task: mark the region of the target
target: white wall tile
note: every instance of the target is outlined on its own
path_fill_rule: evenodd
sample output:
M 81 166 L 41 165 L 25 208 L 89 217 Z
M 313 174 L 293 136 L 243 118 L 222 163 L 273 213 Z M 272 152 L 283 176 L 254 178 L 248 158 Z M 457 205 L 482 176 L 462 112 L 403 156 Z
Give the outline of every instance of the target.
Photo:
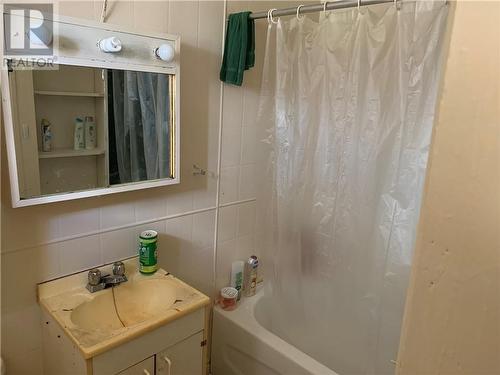
M 135 202 L 135 218 L 138 222 L 142 221 L 165 217 L 167 213 L 166 202 L 165 196 L 157 193 L 158 192 L 144 192 L 142 199 Z
M 260 96 L 260 74 L 256 74 L 253 81 L 250 80 L 250 73 L 257 73 L 251 70 L 247 76 L 247 83 L 253 83 L 245 86 L 244 94 L 244 106 L 242 110 L 242 125 L 245 127 L 255 127 L 258 116 L 257 117 L 258 112 Z
M 50 208 L 46 205 L 27 208 L 20 208 L 12 209 L 10 201 L 4 200 L 3 204 L 2 237 L 2 251 L 14 249 L 26 248 L 42 244 L 60 237 L 59 216 L 61 212 L 60 205 Z
M 238 222 L 238 209 L 236 205 L 231 206 L 223 207 L 219 208 L 218 229 L 218 241 L 223 242 L 236 238 L 236 234 Z
M 191 215 L 170 219 L 166 221 L 166 231 L 165 240 L 160 243 L 158 247 L 158 258 L 159 265 L 173 274 L 177 274 L 177 271 L 182 267 L 181 256 L 182 252 L 190 251 L 191 247 L 193 220 L 193 216 Z
M 237 250 L 237 246 L 238 242 L 236 238 L 228 241 L 222 241 L 218 242 L 217 247 L 217 254 L 216 277 L 216 290 L 220 290 L 221 288 L 229 285 L 230 279 L 231 265 L 233 261 L 238 260 Z
M 239 169 L 238 167 L 230 167 L 221 169 L 220 184 L 220 203 L 223 204 L 233 202 L 238 199 Z
M 240 164 L 241 156 L 241 138 L 242 128 L 237 126 L 229 128 L 223 128 L 222 137 L 221 162 L 221 166 L 222 168 L 234 166 L 238 166 Z
M 87 209 L 82 209 L 64 213 L 60 215 L 59 220 L 60 235 L 63 237 L 75 235 L 88 232 L 97 231 L 99 228 L 100 219 L 99 214 L 99 208 L 92 207 Z
M 207 248 L 213 246 L 215 230 L 215 210 L 211 210 L 206 212 L 195 214 L 193 216 L 192 243 L 194 247 L 201 248 Z
M 239 205 L 238 206 L 237 236 L 240 237 L 246 235 L 254 234 L 256 215 L 256 209 L 255 202 L 250 202 Z
M 200 248 L 194 247 L 188 252 L 183 252 L 181 258 L 179 268 L 174 274 L 186 282 L 212 298 L 213 292 L 213 257 L 214 255 L 213 246 L 205 248 Z
M 129 227 L 124 229 L 116 230 L 100 234 L 100 244 L 102 256 L 102 261 L 104 264 L 108 264 L 120 259 L 124 259 L 137 254 L 137 244 L 133 232 Z
M 189 265 L 184 265 L 183 262 L 184 257 L 182 253 L 190 252 L 192 248 L 193 214 L 172 219 L 166 220 L 166 229 L 165 240 L 158 244 L 158 264 L 166 270 L 177 276 L 184 267 L 189 267 Z
M 246 165 L 242 165 L 240 169 L 239 184 L 239 189 L 238 198 L 239 200 L 252 199 L 256 197 L 256 188 L 255 164 L 248 164 Z
M 166 200 L 167 215 L 172 215 L 181 213 L 193 210 L 193 196 L 192 192 L 188 191 L 184 192 L 181 191 L 176 194 L 169 194 Z
M 135 222 L 135 205 L 127 202 L 122 202 L 120 203 L 110 204 L 100 208 L 100 223 L 101 229 L 105 229 L 117 227 L 133 223 Z
M 245 165 L 246 164 L 256 163 L 256 151 L 258 146 L 256 136 L 256 132 L 255 127 L 251 126 L 245 126 L 242 128 L 241 149 L 241 164 Z
M 244 260 L 248 259 L 251 255 L 255 255 L 259 256 L 260 255 L 256 253 L 255 248 L 255 239 L 253 235 L 245 235 L 247 236 L 242 236 L 238 237 L 237 242 L 237 253 L 236 255 L 238 259 Z
M 224 84 L 223 105 L 224 110 L 223 113 L 223 129 L 226 128 L 241 127 L 242 125 L 243 94 L 242 88 L 238 87 L 228 84 Z
M 217 186 L 216 167 L 211 170 L 209 168 L 209 172 L 211 175 L 204 177 L 202 181 L 200 181 L 200 188 L 196 189 L 193 195 L 193 210 L 208 208 L 213 207 L 216 205 Z
M 101 265 L 103 264 L 101 256 L 100 241 L 98 235 L 94 235 L 66 241 L 60 243 L 60 254 L 61 274 L 65 275 L 77 272 Z
M 26 256 L 25 262 L 29 262 L 31 267 L 31 272 L 33 272 L 36 278 L 36 282 L 42 282 L 59 277 L 61 273 L 60 254 L 60 243 L 43 245 L 30 249 L 25 252 Z

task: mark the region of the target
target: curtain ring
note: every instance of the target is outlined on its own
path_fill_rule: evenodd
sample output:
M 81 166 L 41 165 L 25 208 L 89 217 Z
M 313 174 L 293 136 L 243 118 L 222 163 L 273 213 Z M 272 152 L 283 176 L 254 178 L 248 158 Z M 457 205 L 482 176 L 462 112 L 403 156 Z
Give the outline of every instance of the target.
M 357 0 L 357 7 L 358 13 L 360 11 L 361 1 L 362 0 Z
M 304 17 L 305 16 L 300 16 L 300 9 L 305 5 L 299 5 L 296 9 L 296 16 L 297 20 L 301 21 Z
M 327 8 L 326 10 L 328 2 L 329 1 L 324 1 L 323 6 L 323 12 L 325 12 L 326 14 Z
M 279 18 L 275 21 L 273 18 L 273 12 L 277 10 L 276 8 L 272 8 L 274 9 L 269 9 L 268 14 L 268 21 L 274 24 L 278 24 L 279 20 L 278 22 Z
M 394 4 L 397 10 L 400 10 L 401 8 L 401 0 L 394 0 Z

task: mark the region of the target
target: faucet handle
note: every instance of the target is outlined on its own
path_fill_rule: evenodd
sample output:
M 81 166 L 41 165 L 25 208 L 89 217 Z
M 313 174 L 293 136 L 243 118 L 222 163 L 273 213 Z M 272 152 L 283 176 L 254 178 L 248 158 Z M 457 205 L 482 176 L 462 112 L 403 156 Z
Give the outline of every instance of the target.
M 96 286 L 101 283 L 101 273 L 99 269 L 95 268 L 93 269 L 91 269 L 88 273 L 88 281 L 89 285 Z
M 125 266 L 123 262 L 119 261 L 115 262 L 114 261 L 112 269 L 113 275 L 122 276 L 125 274 Z

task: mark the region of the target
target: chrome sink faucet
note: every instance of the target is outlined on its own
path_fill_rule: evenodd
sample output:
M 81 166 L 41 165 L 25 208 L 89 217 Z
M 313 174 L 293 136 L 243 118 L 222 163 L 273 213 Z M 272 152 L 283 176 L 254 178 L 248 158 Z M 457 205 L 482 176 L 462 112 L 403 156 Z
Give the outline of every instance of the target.
M 125 266 L 123 262 L 120 261 L 113 263 L 112 271 L 113 275 L 102 275 L 100 270 L 96 267 L 88 272 L 88 280 L 87 289 L 92 293 L 102 290 L 109 287 L 115 286 L 127 281 L 127 277 L 125 275 Z

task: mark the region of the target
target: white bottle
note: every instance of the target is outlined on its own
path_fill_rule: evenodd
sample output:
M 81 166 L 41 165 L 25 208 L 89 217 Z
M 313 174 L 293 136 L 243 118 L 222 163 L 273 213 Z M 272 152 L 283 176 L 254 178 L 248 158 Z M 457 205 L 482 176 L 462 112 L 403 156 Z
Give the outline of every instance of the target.
M 43 118 L 41 122 L 42 140 L 42 151 L 45 152 L 50 152 L 52 149 L 52 137 L 51 124 L 48 120 L 44 119 Z
M 81 150 L 85 148 L 85 139 L 84 126 L 84 122 L 81 118 L 77 117 L 75 120 L 74 127 L 74 150 Z
M 243 285 L 243 283 L 244 261 L 235 261 L 232 263 L 231 272 L 231 277 L 230 286 L 234 288 L 238 291 L 238 300 L 240 299 Z
M 85 119 L 85 147 L 87 150 L 91 150 L 95 148 L 97 144 L 96 133 L 96 124 L 95 124 L 93 116 L 86 116 Z

